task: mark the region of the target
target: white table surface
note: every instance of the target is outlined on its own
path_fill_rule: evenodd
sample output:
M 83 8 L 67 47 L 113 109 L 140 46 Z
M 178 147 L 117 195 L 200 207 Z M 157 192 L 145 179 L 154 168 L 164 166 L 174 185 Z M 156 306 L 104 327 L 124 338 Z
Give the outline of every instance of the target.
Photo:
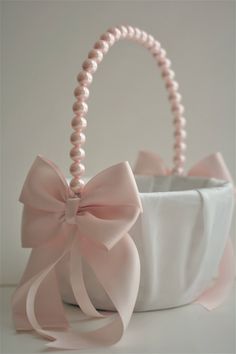
M 194 304 L 173 309 L 134 314 L 127 331 L 121 341 L 113 347 L 79 351 L 80 354 L 91 353 L 89 354 L 102 353 L 124 353 L 128 354 L 149 353 L 170 353 L 174 354 L 178 353 L 185 354 L 199 353 L 203 354 L 212 353 L 235 353 L 236 349 L 236 334 L 235 327 L 236 320 L 235 289 L 225 304 L 210 313 L 199 305 Z M 1 295 L 1 336 L 0 353 L 4 354 L 9 353 L 45 353 L 49 352 L 56 353 L 74 353 L 70 351 L 47 349 L 45 346 L 46 341 L 32 332 L 16 333 L 11 320 L 10 303 L 10 299 L 14 289 L 13 287 L 0 287 Z M 74 322 L 77 317 L 76 308 L 72 306 L 66 306 L 66 311 L 69 318 Z

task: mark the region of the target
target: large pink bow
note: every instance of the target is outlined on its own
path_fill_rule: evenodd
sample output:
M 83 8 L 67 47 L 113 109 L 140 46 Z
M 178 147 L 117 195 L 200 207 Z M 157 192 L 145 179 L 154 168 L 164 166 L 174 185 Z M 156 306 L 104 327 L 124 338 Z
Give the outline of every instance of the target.
M 195 302 L 200 304 L 209 310 L 213 309 L 220 305 L 227 297 L 233 285 L 235 273 L 234 262 L 234 255 L 232 243 L 230 237 L 228 237 L 223 255 L 219 267 L 218 275 L 217 279 L 212 286 L 203 293 Z M 220 179 L 229 181 L 233 184 L 233 180 L 221 154 L 219 153 L 215 153 L 204 158 L 191 168 L 187 174 L 189 176 L 195 176 Z M 165 164 L 161 157 L 153 152 L 145 151 L 140 151 L 134 169 L 134 174 L 139 175 L 170 175 L 171 171 Z
M 140 272 L 139 256 L 135 245 L 128 233 L 142 209 L 136 184 L 132 171 L 128 163 L 120 163 L 101 172 L 87 183 L 80 198 L 73 194 L 60 170 L 51 162 L 42 157 L 38 156 L 32 166 L 24 184 L 20 199 L 24 206 L 22 221 L 22 246 L 33 248 L 24 274 L 13 296 L 12 306 L 16 330 L 28 330 L 33 329 L 41 335 L 52 340 L 47 346 L 57 348 L 76 349 L 102 345 L 110 345 L 118 341 L 121 337 L 130 320 L 135 304 L 139 286 Z M 70 279 L 75 298 L 82 311 L 89 316 L 97 317 L 97 328 L 89 332 L 77 332 L 69 327 L 64 312 L 57 281 L 56 269 L 57 265 L 66 255 L 70 257 Z M 88 294 L 83 280 L 82 259 L 90 266 L 118 312 L 113 315 L 103 315 L 94 308 Z

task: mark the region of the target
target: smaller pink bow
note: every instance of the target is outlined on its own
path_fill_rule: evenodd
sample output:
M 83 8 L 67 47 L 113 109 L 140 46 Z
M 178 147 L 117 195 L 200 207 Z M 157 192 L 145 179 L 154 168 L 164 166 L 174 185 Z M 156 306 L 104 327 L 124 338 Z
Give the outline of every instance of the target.
M 195 302 L 200 304 L 209 310 L 213 309 L 220 305 L 227 297 L 233 285 L 235 273 L 234 264 L 234 255 L 232 243 L 230 237 L 228 237 L 225 247 L 225 249 L 219 265 L 219 271 L 217 279 L 212 286 L 203 293 Z M 195 176 L 220 179 L 229 181 L 233 184 L 233 180 L 221 154 L 219 152 L 208 156 L 200 161 L 189 170 L 186 176 Z M 153 152 L 145 151 L 140 151 L 134 168 L 133 170 L 135 175 L 170 175 L 171 171 L 165 164 L 161 157 Z
M 22 246 L 33 248 L 24 274 L 13 296 L 12 307 L 16 330 L 28 330 L 33 329 L 42 336 L 54 340 L 47 345 L 56 348 L 76 349 L 114 344 L 120 339 L 131 318 L 138 292 L 140 276 L 140 266 L 138 253 L 135 245 L 128 233 L 142 209 L 136 184 L 132 171 L 128 163 L 120 163 L 105 170 L 97 175 L 86 184 L 80 198 L 73 194 L 60 170 L 51 161 L 39 156 L 32 165 L 23 187 L 20 200 L 24 205 L 22 221 Z M 93 317 L 98 317 L 99 329 L 84 333 L 76 332 L 68 326 L 61 300 L 56 273 L 57 265 L 67 255 L 70 260 L 70 279 L 75 298 L 82 311 L 87 315 Z M 104 315 L 98 312 L 94 307 L 87 293 L 83 277 L 82 259 L 90 266 L 118 312 L 114 316 Z M 108 321 L 104 321 L 104 317 L 109 317 Z

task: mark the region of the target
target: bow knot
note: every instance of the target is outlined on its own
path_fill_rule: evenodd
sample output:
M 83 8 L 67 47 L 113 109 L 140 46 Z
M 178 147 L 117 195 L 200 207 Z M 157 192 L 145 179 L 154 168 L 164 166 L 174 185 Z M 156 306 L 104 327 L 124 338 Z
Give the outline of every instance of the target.
M 79 197 L 75 197 L 73 198 L 69 198 L 66 200 L 65 207 L 65 217 L 66 223 L 71 224 L 76 224 L 76 216 L 79 210 L 80 199 Z

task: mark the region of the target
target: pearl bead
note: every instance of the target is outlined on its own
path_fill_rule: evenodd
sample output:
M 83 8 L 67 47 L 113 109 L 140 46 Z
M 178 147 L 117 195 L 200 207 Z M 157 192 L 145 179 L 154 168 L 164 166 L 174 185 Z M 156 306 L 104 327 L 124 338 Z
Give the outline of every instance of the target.
M 141 38 L 140 39 L 142 44 L 143 44 L 147 41 L 148 35 L 145 31 L 141 31 Z
M 81 100 L 84 99 L 84 100 L 88 98 L 89 96 L 89 91 L 87 87 L 85 86 L 78 86 L 74 91 L 74 96 L 77 98 Z
M 127 28 L 128 32 L 127 37 L 131 39 L 132 38 L 134 37 L 135 31 L 133 27 L 132 26 L 128 26 Z
M 121 38 L 125 38 L 127 36 L 128 32 L 127 28 L 124 26 L 119 26 L 118 29 L 120 30 L 121 34 Z
M 95 43 L 94 48 L 97 49 L 102 50 L 100 51 L 104 54 L 108 52 L 109 48 L 109 46 L 107 42 L 103 40 L 99 40 Z
M 89 72 L 85 71 L 81 71 L 78 76 L 77 79 L 80 84 L 84 86 L 86 86 L 90 85 L 93 79 L 92 75 Z
M 166 54 L 167 54 L 165 49 L 163 48 L 161 48 L 159 52 L 158 58 L 159 56 L 160 60 L 162 58 L 166 58 Z
M 73 105 L 73 110 L 76 114 L 83 115 L 87 113 L 88 111 L 88 106 L 85 102 L 81 101 L 76 101 Z
M 116 27 L 112 28 L 109 28 L 107 32 L 111 33 L 114 37 L 116 39 L 114 40 L 119 40 L 121 36 L 121 31 Z
M 86 59 L 83 64 L 82 66 L 84 70 L 92 74 L 96 72 L 95 71 L 97 70 L 97 65 L 96 61 L 95 61 L 91 59 Z
M 115 42 L 115 38 L 114 35 L 108 32 L 104 33 L 100 38 L 100 39 L 105 41 L 109 44 L 110 48 Z
M 181 130 L 175 131 L 174 134 L 175 140 L 177 144 L 180 143 L 181 143 L 186 139 L 187 135 L 186 131 L 182 129 Z
M 157 41 L 155 41 L 154 44 L 150 49 L 151 54 L 154 56 L 158 56 L 160 52 L 161 48 L 161 44 Z
M 185 108 L 184 110 L 184 106 L 178 103 L 175 103 L 174 105 L 173 103 L 171 108 L 174 113 L 175 114 L 177 115 L 175 116 L 181 116 L 184 112 Z
M 161 64 L 162 76 L 163 78 L 166 82 L 174 79 L 175 77 L 175 73 L 172 69 L 171 71 L 167 66 L 166 68 L 164 63 L 162 66 Z
M 78 147 L 77 148 L 76 146 L 72 148 L 70 152 L 70 157 L 75 161 L 81 160 L 84 159 L 85 155 L 85 151 L 82 148 Z
M 168 90 L 170 94 L 171 94 L 175 93 L 178 89 L 179 88 L 179 84 L 175 81 L 168 77 L 165 78 L 166 87 Z
M 71 174 L 75 177 L 79 177 L 80 176 L 85 172 L 85 168 L 83 164 L 76 162 L 75 162 L 71 165 L 70 170 Z
M 71 122 L 72 127 L 74 130 L 85 129 L 87 126 L 87 120 L 82 116 L 75 116 L 72 120 L 72 124 Z
M 181 102 L 182 98 L 182 97 L 178 92 L 174 92 L 174 93 L 169 95 L 169 97 L 168 97 L 171 102 L 172 100 L 176 102 Z
M 103 58 L 103 54 L 102 51 L 95 49 L 93 49 L 89 52 L 88 57 L 88 58 L 92 59 L 98 63 L 100 63 L 101 62 Z
M 173 122 L 175 126 L 176 131 L 183 129 L 186 125 L 186 119 L 183 117 L 176 117 Z
M 174 144 L 174 150 L 175 150 L 177 154 L 180 154 L 186 150 L 186 144 L 183 142 L 178 143 Z
M 136 27 L 134 30 L 134 35 L 136 40 L 138 41 L 140 39 L 141 35 L 141 30 L 140 29 Z
M 82 144 L 86 141 L 86 137 L 85 136 L 82 132 L 78 131 L 75 132 L 71 134 L 71 138 L 70 139 L 72 144 L 74 145 L 78 145 Z
M 158 61 L 159 67 L 160 65 L 162 70 L 166 70 L 170 68 L 171 66 L 171 61 L 167 58 L 165 58 L 159 65 L 159 63 Z
M 167 66 L 168 64 L 168 60 L 165 55 L 163 55 L 161 54 L 163 49 L 161 49 L 160 54 L 156 56 L 156 58 L 157 62 L 160 67 L 164 67 Z M 166 64 L 167 61 L 167 65 Z
M 149 49 L 154 45 L 154 41 L 155 41 L 153 36 L 152 35 L 148 35 L 147 39 L 145 43 L 145 47 L 148 49 Z
M 81 179 L 73 178 L 70 183 L 70 186 L 73 192 L 77 194 L 80 194 L 82 191 L 85 185 L 85 182 Z

